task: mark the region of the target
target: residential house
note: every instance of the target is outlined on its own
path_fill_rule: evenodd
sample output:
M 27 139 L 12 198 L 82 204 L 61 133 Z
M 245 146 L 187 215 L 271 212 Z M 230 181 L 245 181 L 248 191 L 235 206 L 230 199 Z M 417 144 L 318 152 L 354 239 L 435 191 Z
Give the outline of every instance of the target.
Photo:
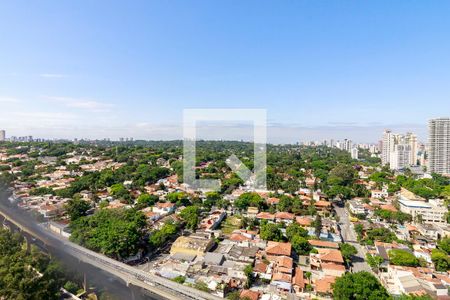
M 281 223 L 282 222 L 288 224 L 292 224 L 295 217 L 295 215 L 287 212 L 278 212 L 276 213 L 275 214 L 275 220 L 277 223 Z
M 176 207 L 174 203 L 166 202 L 157 202 L 153 208 L 153 212 L 158 213 L 161 215 L 165 215 L 173 213 L 175 211 Z

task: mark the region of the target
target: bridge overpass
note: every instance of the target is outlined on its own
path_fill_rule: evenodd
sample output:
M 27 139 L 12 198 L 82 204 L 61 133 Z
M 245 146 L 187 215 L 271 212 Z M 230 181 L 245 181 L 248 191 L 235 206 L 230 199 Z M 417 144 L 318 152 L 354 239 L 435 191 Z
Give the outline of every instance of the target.
M 222 299 L 205 292 L 186 286 L 176 283 L 172 281 L 143 271 L 78 245 L 37 226 L 32 227 L 27 225 L 23 222 L 14 218 L 2 207 L 0 207 L 0 213 L 3 217 L 22 231 L 25 232 L 46 244 L 59 248 L 68 254 L 84 262 L 94 266 L 124 280 L 128 285 L 131 284 L 147 290 L 166 299 L 173 300 L 193 299 L 204 300 L 215 300 Z

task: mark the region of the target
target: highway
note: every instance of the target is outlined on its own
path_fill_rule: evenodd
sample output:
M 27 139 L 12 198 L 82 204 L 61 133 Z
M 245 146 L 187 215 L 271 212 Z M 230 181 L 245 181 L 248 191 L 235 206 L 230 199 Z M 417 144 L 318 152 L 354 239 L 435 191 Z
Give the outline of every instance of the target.
M 345 207 L 334 204 L 334 208 L 336 213 L 339 217 L 341 230 L 341 234 L 344 241 L 345 242 L 354 246 L 357 250 L 357 254 L 352 257 L 352 272 L 366 271 L 373 273 L 370 267 L 367 263 L 365 259 L 366 255 L 366 251 L 357 241 L 357 236 L 353 225 L 349 219 L 349 215 Z
M 0 213 L 9 221 L 17 227 L 43 242 L 46 245 L 62 250 L 66 253 L 79 260 L 106 272 L 125 281 L 127 285 L 133 285 L 144 289 L 158 296 L 152 299 L 164 299 L 177 300 L 186 299 L 215 300 L 219 298 L 205 292 L 200 291 L 190 287 L 184 286 L 158 276 L 148 273 L 95 252 L 80 246 L 54 234 L 38 226 L 31 220 L 30 216 L 24 216 L 20 217 L 15 209 L 7 207 L 1 203 L 0 206 Z

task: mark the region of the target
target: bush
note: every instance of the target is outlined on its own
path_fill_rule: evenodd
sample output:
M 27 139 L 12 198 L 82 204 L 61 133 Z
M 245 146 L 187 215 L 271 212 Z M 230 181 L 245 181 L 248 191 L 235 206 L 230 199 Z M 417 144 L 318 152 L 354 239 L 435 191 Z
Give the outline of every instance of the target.
M 410 266 L 412 267 L 419 266 L 419 260 L 411 253 L 405 250 L 397 249 L 392 249 L 394 250 L 390 250 L 388 254 L 390 259 L 390 262 L 395 265 L 404 266 Z

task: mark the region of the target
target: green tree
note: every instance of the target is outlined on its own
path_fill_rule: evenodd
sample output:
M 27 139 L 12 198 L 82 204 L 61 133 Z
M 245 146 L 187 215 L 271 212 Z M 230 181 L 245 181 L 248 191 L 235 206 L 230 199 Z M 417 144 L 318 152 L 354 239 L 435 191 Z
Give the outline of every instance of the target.
M 92 216 L 81 217 L 71 222 L 70 225 L 72 232 L 70 239 L 74 242 L 78 243 L 92 250 L 97 251 L 109 256 L 116 258 L 125 258 L 135 254 L 138 250 L 139 244 L 142 240 L 144 236 L 144 229 L 147 223 L 144 214 L 134 209 L 103 209 L 98 211 Z
M 286 235 L 289 241 L 291 241 L 294 236 L 308 237 L 308 231 L 302 227 L 297 223 L 293 222 L 295 223 L 290 224 L 286 229 Z
M 86 216 L 87 212 L 91 207 L 91 206 L 88 202 L 83 200 L 78 197 L 69 200 L 66 205 L 65 207 L 67 213 L 72 221 L 74 221 L 79 218 L 85 216 Z
M 180 284 L 183 284 L 185 282 L 186 278 L 183 276 L 180 275 L 176 277 L 171 280 Z
M 351 273 L 347 273 L 342 276 L 337 278 L 333 286 L 333 298 L 337 300 L 383 300 L 390 299 L 390 296 L 386 290 L 375 277 L 371 274 L 367 272 L 363 271 L 364 272 Z
M 322 230 L 322 220 L 320 215 L 317 215 L 314 221 L 315 234 L 318 239 L 320 235 Z
M 194 231 L 197 227 L 199 222 L 199 208 L 196 206 L 189 206 L 185 208 L 180 212 L 180 216 L 186 223 L 186 227 Z
M 341 243 L 340 246 L 340 248 L 342 255 L 348 265 L 351 261 L 351 257 L 356 254 L 357 254 L 357 250 L 353 245 L 346 243 Z
M 287 196 L 282 195 L 284 196 L 280 197 L 280 200 L 277 207 L 279 211 L 292 211 L 293 201 L 293 199 Z
M 344 164 L 339 164 L 330 171 L 328 178 L 328 183 L 331 185 L 348 186 L 352 185 L 354 181 L 357 177 L 357 175 L 356 171 L 352 166 Z
M 427 295 L 419 295 L 421 296 L 415 295 L 409 295 L 403 294 L 396 298 L 396 300 L 432 300 L 433 298 L 431 296 Z
M 354 229 L 357 234 L 358 241 L 359 240 L 361 240 L 363 236 L 363 234 L 364 228 L 362 224 L 358 223 L 354 225 Z
M 384 259 L 380 256 L 376 255 L 372 255 L 368 253 L 366 255 L 366 260 L 370 267 L 378 272 L 380 266 L 384 261 Z
M 67 281 L 64 285 L 64 289 L 73 294 L 76 294 L 77 290 L 78 292 L 79 286 L 77 284 L 71 281 Z
M 282 233 L 278 225 L 272 223 L 262 224 L 260 231 L 260 235 L 261 239 L 269 241 L 281 241 L 282 239 Z
M 447 238 L 444 238 L 439 241 L 438 242 L 438 248 L 446 253 L 450 255 L 450 237 L 445 237 Z
M 46 255 L 42 253 L 36 248 L 32 247 L 30 252 L 27 252 L 23 239 L 19 234 L 14 234 L 7 230 L 0 229 L 0 299 L 20 299 L 39 300 L 43 299 L 54 300 L 60 299 L 60 289 L 63 285 L 65 280 L 62 272 L 59 266 Z
M 246 288 L 250 288 L 254 280 L 253 271 L 253 266 L 250 264 L 244 268 L 244 274 L 246 275 L 247 279 L 246 284 Z
M 398 249 L 393 249 L 388 252 L 388 253 L 390 261 L 392 264 L 402 266 L 409 266 L 414 267 L 419 265 L 419 262 L 417 258 L 411 253 L 406 250 Z
M 432 251 L 431 258 L 437 271 L 445 272 L 449 270 L 450 270 L 450 259 L 449 255 L 445 252 L 441 250 L 437 249 L 433 249 Z
M 249 206 L 261 208 L 264 206 L 264 201 L 259 194 L 258 194 L 254 192 L 246 192 L 248 193 L 244 193 L 238 197 L 239 198 L 235 200 L 234 205 L 238 208 L 242 210 L 246 210 Z
M 148 207 L 154 205 L 159 199 L 159 197 L 155 195 L 151 195 L 146 193 L 142 193 L 137 199 L 137 204 L 142 207 Z
M 312 246 L 311 246 L 306 238 L 299 235 L 296 235 L 292 237 L 291 242 L 293 248 L 299 256 L 300 255 L 309 255 L 310 251 L 312 250 Z
M 115 184 L 110 187 L 110 194 L 120 199 L 129 200 L 131 199 L 131 197 L 130 193 L 122 183 L 119 183 Z
M 226 299 L 231 300 L 240 300 L 240 292 L 238 291 L 235 291 L 228 293 L 226 297 Z
M 166 242 L 176 234 L 178 230 L 178 226 L 175 224 L 169 222 L 164 224 L 162 228 L 151 233 L 149 240 L 151 246 L 155 249 L 165 245 Z

